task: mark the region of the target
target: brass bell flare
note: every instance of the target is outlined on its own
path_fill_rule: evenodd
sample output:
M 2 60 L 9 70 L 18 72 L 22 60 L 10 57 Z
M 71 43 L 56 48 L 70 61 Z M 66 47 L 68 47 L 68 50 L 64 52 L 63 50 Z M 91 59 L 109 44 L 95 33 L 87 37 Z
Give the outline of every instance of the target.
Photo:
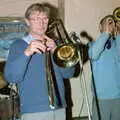
M 113 14 L 113 18 L 114 16 L 115 21 L 119 21 L 120 23 L 120 7 L 116 7 L 118 8 L 114 9 Z
M 56 64 L 61 67 L 70 67 L 75 65 L 75 63 L 76 65 L 79 59 L 78 58 L 78 52 L 76 48 L 77 48 L 76 45 L 77 44 L 63 44 L 59 46 L 55 49 L 53 56 L 53 58 Z

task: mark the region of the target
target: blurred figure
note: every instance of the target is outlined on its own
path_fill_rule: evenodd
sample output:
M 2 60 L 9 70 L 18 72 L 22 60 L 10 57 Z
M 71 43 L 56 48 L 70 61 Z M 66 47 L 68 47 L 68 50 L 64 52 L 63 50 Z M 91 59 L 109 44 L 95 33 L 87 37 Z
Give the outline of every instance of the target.
M 105 16 L 100 22 L 99 28 L 100 32 L 100 34 L 96 40 L 92 42 L 89 43 L 89 57 L 91 61 L 93 78 L 93 96 L 92 115 L 92 120 L 120 120 L 120 113 L 119 115 L 120 107 L 120 24 L 115 22 L 112 15 L 107 15 L 109 16 Z M 95 106 L 98 105 L 95 103 L 99 103 L 98 104 L 99 107 Z M 95 99 L 96 97 L 97 99 L 97 100 Z M 100 119 L 97 118 L 99 117 Z

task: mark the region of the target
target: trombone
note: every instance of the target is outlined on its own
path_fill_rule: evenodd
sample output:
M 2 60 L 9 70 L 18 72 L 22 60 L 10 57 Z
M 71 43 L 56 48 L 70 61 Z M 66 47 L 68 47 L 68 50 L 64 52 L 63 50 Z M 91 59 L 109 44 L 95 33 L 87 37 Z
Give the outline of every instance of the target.
M 114 20 L 120 22 L 120 7 L 118 7 L 114 9 L 113 14 Z
M 115 28 L 115 32 L 114 34 L 115 36 L 120 33 L 118 32 L 120 28 L 120 7 L 116 7 L 118 8 L 115 8 L 113 12 L 113 16 L 115 23 L 116 27 Z
M 54 20 L 49 24 L 47 34 L 50 37 L 54 39 L 58 39 L 59 40 L 57 45 L 58 45 L 53 54 L 53 59 L 56 64 L 61 67 L 69 67 L 73 66 L 78 63 L 79 60 L 77 47 L 75 41 L 72 41 L 69 37 L 66 30 L 65 29 L 63 24 L 61 20 L 59 19 L 55 20 Z M 48 92 L 49 102 L 49 107 L 52 109 L 58 108 L 62 106 L 62 105 L 58 88 L 57 87 L 55 78 L 53 74 L 54 73 L 53 71 L 54 69 L 52 67 L 52 60 L 51 56 L 52 56 L 50 52 L 49 52 L 45 54 L 45 58 L 46 64 L 45 69 L 46 67 L 46 76 Z M 55 100 L 55 96 L 56 94 L 57 102 L 58 103 L 56 106 Z
M 56 37 L 59 41 L 58 40 L 58 45 L 53 54 L 53 57 L 54 61 L 58 66 L 63 67 L 69 67 L 73 66 L 78 63 L 79 59 L 78 52 L 78 47 L 76 43 L 77 42 L 72 39 L 71 40 L 65 28 L 61 19 L 56 19 L 58 20 L 54 20 L 50 25 L 48 29 L 49 29 L 48 33 L 49 35 L 49 32 L 53 31 L 54 28 L 54 32 L 53 35 L 54 33 L 53 37 L 54 35 L 56 40 Z

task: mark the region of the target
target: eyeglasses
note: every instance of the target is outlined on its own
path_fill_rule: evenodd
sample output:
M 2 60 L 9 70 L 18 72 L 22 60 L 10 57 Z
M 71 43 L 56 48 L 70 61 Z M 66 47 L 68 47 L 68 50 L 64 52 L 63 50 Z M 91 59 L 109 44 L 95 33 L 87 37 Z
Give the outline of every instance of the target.
M 48 22 L 49 18 L 48 20 L 48 17 L 42 18 L 37 17 L 39 18 L 29 18 L 29 20 L 36 22 L 42 21 L 47 22 Z

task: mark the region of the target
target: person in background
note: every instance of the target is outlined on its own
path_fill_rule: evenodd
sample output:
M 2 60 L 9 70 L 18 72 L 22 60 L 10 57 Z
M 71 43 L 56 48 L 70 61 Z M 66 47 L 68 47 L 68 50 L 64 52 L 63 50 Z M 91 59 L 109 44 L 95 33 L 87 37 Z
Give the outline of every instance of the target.
M 9 83 L 16 83 L 18 86 L 19 91 L 20 103 L 21 120 L 65 120 L 66 118 L 65 110 L 66 106 L 66 103 L 64 89 L 64 83 L 63 79 L 70 78 L 74 75 L 75 71 L 75 67 L 74 66 L 65 68 L 60 67 L 53 62 L 52 56 L 57 46 L 56 45 L 55 40 L 54 40 L 47 36 L 46 32 L 48 27 L 48 25 L 50 18 L 50 8 L 43 3 L 34 3 L 28 7 L 25 13 L 25 20 L 29 29 L 29 33 L 28 35 L 21 38 L 16 39 L 16 40 L 11 46 L 7 62 L 5 66 L 4 75 L 6 79 Z M 52 53 L 51 54 L 51 62 L 53 66 L 52 74 L 53 72 L 55 75 L 58 91 L 56 95 L 55 89 L 55 87 L 53 87 L 54 103 L 50 104 L 51 99 L 48 93 L 50 92 L 48 89 L 49 80 L 47 80 L 47 68 L 45 68 L 50 66 L 47 64 L 49 66 L 46 66 L 46 61 L 45 59 L 48 52 Z M 58 97 L 57 95 L 59 95 L 59 99 L 58 101 Z
M 91 63 L 93 78 L 93 96 L 92 115 L 92 120 L 120 120 L 120 113 L 119 115 L 120 107 L 120 24 L 119 22 L 115 22 L 113 16 L 111 15 L 107 15 L 100 21 L 99 30 L 100 30 L 100 34 L 96 40 L 91 42 L 89 45 L 89 51 L 88 49 L 89 56 Z M 98 102 L 98 107 L 96 107 L 97 105 Z M 100 114 L 97 113 L 99 112 Z

